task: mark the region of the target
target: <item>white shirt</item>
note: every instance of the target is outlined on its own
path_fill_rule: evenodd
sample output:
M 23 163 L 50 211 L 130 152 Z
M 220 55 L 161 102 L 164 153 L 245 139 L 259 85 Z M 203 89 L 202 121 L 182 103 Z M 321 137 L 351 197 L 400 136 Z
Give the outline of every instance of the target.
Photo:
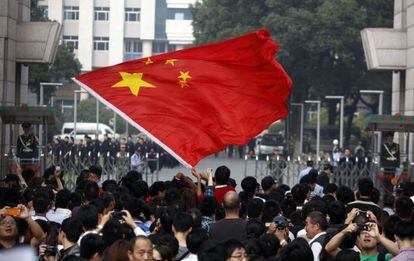
M 308 167 L 306 168 L 301 171 L 300 172 L 298 176 L 297 183 L 299 183 L 302 177 L 307 176 L 305 175 L 309 174 L 310 170 L 314 169 L 312 167 Z
M 309 244 L 310 239 L 307 237 L 305 228 L 303 229 L 299 231 L 298 231 L 296 239 L 297 238 L 304 238 Z
M 63 220 L 64 220 L 71 217 L 71 211 L 68 209 L 58 208 L 55 210 L 50 210 L 47 214 L 46 216 L 49 221 L 52 221 L 57 223 L 62 224 Z
M 326 234 L 326 232 L 321 232 L 316 235 L 309 241 L 309 245 L 311 245 L 312 243 L 311 249 L 313 253 L 314 259 L 314 261 L 319 261 L 320 259 L 319 257 L 322 249 L 322 245 L 318 243 L 316 243 L 312 244 L 314 240 L 315 240 L 320 236 Z
M 198 261 L 198 259 L 197 255 L 190 253 L 188 256 L 181 260 L 184 261 Z
M 141 156 L 134 153 L 130 160 L 132 169 L 140 173 L 144 172 L 143 171 L 143 168 L 141 164 L 139 164 L 143 161 L 142 160 Z

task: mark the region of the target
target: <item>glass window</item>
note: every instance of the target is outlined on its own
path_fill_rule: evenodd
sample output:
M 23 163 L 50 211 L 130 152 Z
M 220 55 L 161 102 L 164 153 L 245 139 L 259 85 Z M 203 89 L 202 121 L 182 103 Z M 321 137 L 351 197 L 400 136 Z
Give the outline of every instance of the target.
M 142 41 L 139 40 L 141 39 L 135 38 L 127 38 L 129 39 L 125 39 L 124 50 L 124 61 L 135 59 L 142 58 Z
M 110 49 L 109 48 L 109 37 L 94 37 L 94 50 L 98 50 L 102 51 Z
M 131 22 L 135 22 L 140 21 L 140 8 L 125 8 L 125 21 Z
M 97 21 L 105 21 L 109 20 L 109 16 L 110 8 L 108 7 L 95 7 L 94 10 L 94 19 Z
M 167 13 L 167 19 L 172 20 L 192 20 L 192 14 L 190 10 L 189 9 L 181 8 L 168 8 Z
M 64 35 L 63 38 L 63 42 L 68 46 L 75 50 L 79 49 L 78 48 L 78 36 Z
M 64 20 L 79 20 L 79 7 L 77 6 L 64 6 Z
M 174 51 L 176 50 L 176 45 L 169 44 L 168 42 L 164 41 L 154 41 L 152 45 L 152 50 L 153 54 L 157 54 L 162 53 Z

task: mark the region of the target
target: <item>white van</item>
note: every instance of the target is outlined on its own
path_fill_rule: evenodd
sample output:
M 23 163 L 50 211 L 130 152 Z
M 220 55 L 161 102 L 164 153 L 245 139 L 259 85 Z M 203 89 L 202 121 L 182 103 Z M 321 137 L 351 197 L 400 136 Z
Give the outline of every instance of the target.
M 75 140 L 78 141 L 81 139 L 84 139 L 85 135 L 89 136 L 93 139 L 95 139 L 95 135 L 98 134 L 98 140 L 103 141 L 104 134 L 107 134 L 111 138 L 115 137 L 115 139 L 119 139 L 120 135 L 118 134 L 114 134 L 113 129 L 106 125 L 101 123 L 97 124 L 92 122 L 77 122 L 76 127 L 76 135 Z M 73 122 L 67 122 L 63 124 L 61 134 L 55 136 L 63 139 L 66 136 L 74 136 L 74 127 L 75 127 Z

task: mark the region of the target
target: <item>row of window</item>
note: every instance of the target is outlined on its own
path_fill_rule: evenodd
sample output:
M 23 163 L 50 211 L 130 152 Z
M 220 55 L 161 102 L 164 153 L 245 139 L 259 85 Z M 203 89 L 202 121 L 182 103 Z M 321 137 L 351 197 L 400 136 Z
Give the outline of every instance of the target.
M 128 60 L 140 58 L 142 57 L 142 40 L 135 38 L 127 38 L 124 42 L 124 60 Z M 156 54 L 168 52 L 175 51 L 176 46 L 164 41 L 154 41 L 152 44 L 152 53 Z M 94 50 L 103 51 L 109 50 L 109 37 L 94 37 L 93 42 Z M 74 49 L 78 49 L 78 36 L 65 35 L 63 38 L 64 43 L 68 46 Z
M 178 8 L 168 8 L 167 13 L 167 19 L 178 20 L 192 20 L 192 15 L 190 9 Z M 109 17 L 110 7 L 94 7 L 94 21 L 108 21 Z M 79 20 L 79 6 L 64 6 L 64 20 Z M 140 15 L 141 11 L 140 8 L 125 8 L 125 21 L 130 22 L 135 22 L 140 21 Z
M 109 16 L 110 8 L 108 7 L 94 7 L 94 20 L 97 21 L 107 21 L 109 20 Z M 64 6 L 64 17 L 63 15 L 64 20 L 79 20 L 79 7 L 77 6 Z M 140 8 L 125 8 L 125 21 L 130 22 L 135 22 L 140 21 Z

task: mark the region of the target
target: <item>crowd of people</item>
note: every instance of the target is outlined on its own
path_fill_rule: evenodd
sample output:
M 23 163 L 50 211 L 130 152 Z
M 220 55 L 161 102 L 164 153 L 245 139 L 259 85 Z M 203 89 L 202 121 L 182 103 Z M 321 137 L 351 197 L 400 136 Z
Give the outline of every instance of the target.
M 66 190 L 62 170 L 57 166 L 51 166 L 40 177 L 29 169 L 18 169 L 17 174 L 9 174 L 0 183 L 0 260 L 115 260 L 201 260 L 286 260 L 291 261 L 352 260 L 414 260 L 414 227 L 413 216 L 414 182 L 400 183 L 393 194 L 381 195 L 369 178 L 360 178 L 356 190 L 330 182 L 328 165 L 321 174 L 312 170 L 298 174 L 298 183 L 292 187 L 278 183 L 271 175 L 259 180 L 252 176 L 246 176 L 239 184 L 232 177 L 230 169 L 224 166 L 202 172 L 192 169 L 191 175 L 178 174 L 171 180 L 147 184 L 138 171 L 131 171 L 120 180 L 102 180 L 102 168 L 93 164 L 78 175 L 74 191 Z

